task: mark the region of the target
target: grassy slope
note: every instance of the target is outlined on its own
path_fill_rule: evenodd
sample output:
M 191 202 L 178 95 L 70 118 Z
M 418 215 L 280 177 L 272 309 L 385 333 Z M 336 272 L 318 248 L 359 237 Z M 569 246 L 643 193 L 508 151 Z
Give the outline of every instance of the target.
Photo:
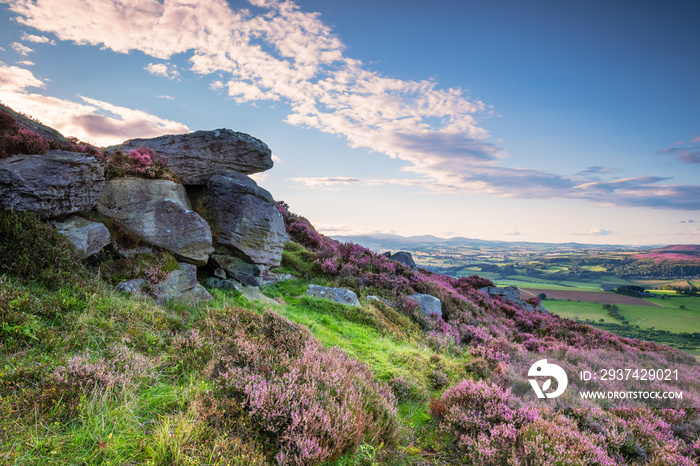
M 40 308 L 55 308 L 55 316 L 37 315 L 27 324 L 11 330 L 6 324 L 3 337 L 12 332 L 19 334 L 0 354 L 0 380 L 2 387 L 0 434 L 0 463 L 21 464 L 42 464 L 50 461 L 59 464 L 215 464 L 217 456 L 211 440 L 217 436 L 200 418 L 194 408 L 196 400 L 212 390 L 212 384 L 204 374 L 201 364 L 182 364 L 186 359 L 175 340 L 189 329 L 204 326 L 207 317 L 239 305 L 261 313 L 263 305 L 248 302 L 235 292 L 214 291 L 217 300 L 193 308 L 180 305 L 162 307 L 149 300 L 124 296 L 100 285 L 86 293 L 78 288 L 64 287 L 52 292 L 40 286 L 28 287 L 2 276 L 2 291 L 20 296 L 15 301 L 41 302 Z M 463 378 L 467 355 L 450 351 L 437 352 L 426 345 L 418 328 L 388 308 L 365 304 L 358 310 L 318 299 L 295 297 L 307 283 L 303 281 L 269 288 L 268 295 L 285 298 L 289 304 L 277 306 L 277 312 L 305 325 L 327 346 L 338 347 L 369 365 L 379 379 L 389 381 L 398 378 L 411 381 L 411 395 L 398 406 L 403 425 L 401 440 L 382 454 L 404 458 L 421 457 L 421 445 L 429 441 L 431 429 L 427 407 L 428 397 L 438 395 L 443 387 Z M 153 378 L 136 380 L 115 391 L 85 390 L 49 400 L 45 380 L 57 367 L 66 365 L 71 356 L 85 354 L 94 362 L 110 356 L 110 349 L 124 341 L 152 363 Z M 337 464 L 360 464 L 358 458 L 377 455 L 376 447 L 364 444 L 359 450 L 337 460 Z M 237 464 L 251 464 L 243 453 L 262 450 L 256 443 L 242 440 Z M 15 304 L 16 308 L 32 313 L 28 307 Z

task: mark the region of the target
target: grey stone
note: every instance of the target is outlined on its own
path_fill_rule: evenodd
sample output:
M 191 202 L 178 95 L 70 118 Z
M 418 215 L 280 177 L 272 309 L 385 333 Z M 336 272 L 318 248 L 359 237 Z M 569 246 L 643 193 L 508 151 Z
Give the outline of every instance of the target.
M 191 303 L 195 303 L 200 301 L 214 299 L 197 281 L 197 267 L 191 264 L 178 262 L 179 269 L 170 273 L 164 282 L 153 285 L 153 292 L 157 300 L 161 302 L 166 302 L 172 300 L 176 300 Z
M 84 154 L 58 150 L 53 150 L 44 155 L 18 155 L 0 160 L 0 206 L 7 209 L 32 212 L 42 218 L 55 218 L 77 213 L 87 212 L 95 207 L 104 188 L 104 173 L 105 165 L 102 160 Z
M 541 303 L 535 307 L 520 298 L 520 290 L 513 286 L 505 287 L 493 287 L 484 287 L 478 290 L 492 297 L 499 297 L 511 302 L 516 305 L 528 311 L 533 312 L 537 311 L 542 312 L 548 312 L 546 308 Z
M 245 261 L 237 257 L 221 254 L 213 254 L 211 257 L 212 262 L 224 270 L 226 275 L 237 280 L 242 283 L 251 286 L 260 286 L 262 282 L 260 277 L 261 273 L 260 268 L 254 264 Z
M 125 152 L 141 147 L 152 149 L 156 154 L 167 157 L 167 163 L 172 172 L 182 179 L 184 184 L 193 185 L 203 185 L 214 175 L 229 170 L 250 174 L 257 173 L 270 169 L 273 165 L 270 149 L 265 143 L 247 134 L 224 129 L 209 131 L 197 131 L 192 133 L 177 135 L 169 135 L 148 139 L 133 139 L 116 146 L 109 147 L 108 150 L 121 150 Z
M 269 192 L 259 187 L 250 177 L 234 172 L 228 172 L 224 175 L 214 175 L 207 184 L 207 202 L 208 210 L 214 218 L 215 228 L 218 232 L 217 253 L 241 257 L 250 263 L 274 267 L 280 264 L 284 245 L 288 239 L 282 216 L 275 206 L 274 201 Z
M 426 294 L 416 293 L 407 297 L 416 302 L 419 306 L 421 311 L 424 315 L 428 316 L 432 314 L 437 314 L 442 317 L 441 301 L 437 298 L 433 296 Z
M 221 268 L 216 268 L 216 270 L 214 272 L 214 277 L 216 277 L 220 279 L 223 279 L 227 278 L 227 275 L 225 270 Z
M 336 288 L 321 286 L 313 284 L 310 284 L 306 292 L 307 296 L 326 299 L 339 303 L 354 306 L 360 306 L 360 304 L 356 294 L 352 290 L 341 288 Z
M 413 269 L 417 268 L 412 256 L 409 252 L 403 251 L 399 251 L 387 257 L 391 258 L 389 259 L 396 261 Z
M 97 207 L 99 212 L 106 216 L 117 220 L 147 244 L 170 251 L 180 260 L 197 265 L 207 264 L 209 254 L 213 251 L 210 227 L 199 214 L 189 209 L 189 204 L 183 186 L 167 180 L 149 180 L 131 177 L 113 179 L 108 182 Z
M 98 253 L 111 242 L 109 231 L 102 223 L 89 221 L 79 216 L 73 216 L 53 223 L 58 232 L 68 237 L 75 246 L 80 258 L 84 259 Z
M 145 279 L 130 279 L 132 280 L 123 281 L 117 285 L 117 290 L 127 293 L 134 294 L 141 292 L 145 284 Z
M 261 277 L 264 285 L 272 285 L 282 281 L 291 280 L 297 278 L 293 275 L 288 273 L 281 273 L 269 271 L 268 269 L 264 269 Z

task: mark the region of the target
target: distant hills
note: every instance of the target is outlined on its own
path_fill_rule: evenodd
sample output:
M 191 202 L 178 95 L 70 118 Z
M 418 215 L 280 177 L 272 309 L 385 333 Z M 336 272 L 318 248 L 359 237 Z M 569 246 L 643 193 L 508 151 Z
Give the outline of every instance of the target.
M 446 248 L 467 248 L 513 250 L 525 249 L 546 252 L 556 252 L 596 250 L 612 250 L 645 251 L 659 247 L 658 245 L 648 246 L 609 245 L 577 243 L 575 242 L 561 243 L 492 241 L 462 237 L 442 238 L 431 235 L 412 236 L 408 237 L 391 234 L 372 234 L 370 235 L 338 236 L 332 236 L 332 238 L 342 242 L 349 242 L 356 243 L 373 250 L 422 249 L 426 248 L 433 249 L 442 246 Z M 664 248 L 670 248 L 675 246 L 667 246 Z M 700 246 L 694 246 L 699 250 Z

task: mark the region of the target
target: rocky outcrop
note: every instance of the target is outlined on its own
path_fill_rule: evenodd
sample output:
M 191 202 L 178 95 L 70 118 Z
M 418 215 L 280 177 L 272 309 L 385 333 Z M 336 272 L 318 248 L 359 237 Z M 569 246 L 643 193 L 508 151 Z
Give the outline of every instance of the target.
M 429 316 L 432 314 L 436 314 L 442 317 L 441 301 L 437 298 L 433 296 L 426 294 L 416 293 L 407 297 L 416 302 L 419 306 L 420 310 L 425 316 Z
M 409 267 L 412 269 L 416 269 L 417 267 L 410 253 L 405 251 L 399 251 L 391 255 L 386 256 L 391 259 Z
M 75 246 L 80 259 L 84 259 L 98 253 L 111 242 L 110 234 L 108 230 L 102 223 L 89 221 L 79 216 L 71 216 L 71 217 L 55 222 L 54 225 L 58 232 L 68 237 Z
M 117 220 L 148 244 L 170 251 L 180 260 L 197 265 L 206 265 L 212 249 L 211 227 L 195 212 L 190 210 L 184 187 L 171 181 L 163 180 L 150 180 L 128 177 L 113 179 L 108 182 L 98 205 L 99 212 L 106 216 Z
M 334 288 L 310 284 L 306 292 L 306 295 L 311 297 L 327 299 L 334 302 L 354 306 L 360 306 L 360 304 L 356 294 L 352 290 L 341 288 Z
M 41 218 L 54 218 L 77 213 L 87 212 L 95 207 L 104 188 L 104 162 L 99 159 L 79 153 L 55 150 L 41 156 L 29 155 L 19 155 L 0 160 L 0 207 L 8 209 L 33 212 Z
M 183 180 L 183 184 L 204 185 L 214 175 L 230 170 L 248 174 L 258 173 L 272 168 L 271 151 L 265 143 L 247 134 L 225 129 L 219 129 L 212 131 L 197 131 L 192 133 L 179 135 L 170 135 L 149 139 L 133 139 L 116 146 L 109 147 L 108 150 L 121 150 L 125 152 L 141 147 L 146 147 L 167 158 L 167 163 L 172 172 Z
M 282 216 L 275 206 L 274 201 L 269 192 L 260 187 L 250 178 L 237 172 L 228 172 L 224 175 L 214 175 L 207 184 L 207 207 L 214 219 L 214 227 L 218 232 L 217 253 L 238 256 L 250 263 L 268 266 L 279 266 L 284 246 L 288 238 Z

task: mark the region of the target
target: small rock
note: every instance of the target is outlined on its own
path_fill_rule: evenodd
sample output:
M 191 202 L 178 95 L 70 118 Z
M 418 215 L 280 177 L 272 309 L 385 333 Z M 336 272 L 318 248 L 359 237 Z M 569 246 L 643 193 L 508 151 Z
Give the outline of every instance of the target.
M 415 293 L 415 294 L 408 296 L 408 298 L 414 300 L 419 306 L 422 313 L 426 316 L 433 314 L 437 314 L 442 317 L 441 301 L 437 298 L 433 296 L 427 294 Z
M 123 292 L 131 294 L 135 294 L 141 292 L 141 291 L 145 284 L 145 279 L 132 279 L 126 281 L 120 282 L 117 286 L 117 290 Z
M 53 223 L 58 232 L 68 237 L 75 245 L 80 259 L 84 259 L 98 253 L 111 242 L 109 231 L 102 223 L 89 221 L 79 216 L 73 216 Z
M 307 296 L 326 299 L 339 303 L 354 306 L 361 306 L 356 294 L 352 290 L 341 288 L 326 287 L 313 284 L 310 284 L 306 292 Z
M 260 276 L 261 272 L 259 267 L 244 260 L 233 256 L 221 254 L 213 254 L 211 257 L 212 262 L 220 267 L 225 273 L 223 278 L 230 277 L 246 285 L 259 287 L 262 283 Z

